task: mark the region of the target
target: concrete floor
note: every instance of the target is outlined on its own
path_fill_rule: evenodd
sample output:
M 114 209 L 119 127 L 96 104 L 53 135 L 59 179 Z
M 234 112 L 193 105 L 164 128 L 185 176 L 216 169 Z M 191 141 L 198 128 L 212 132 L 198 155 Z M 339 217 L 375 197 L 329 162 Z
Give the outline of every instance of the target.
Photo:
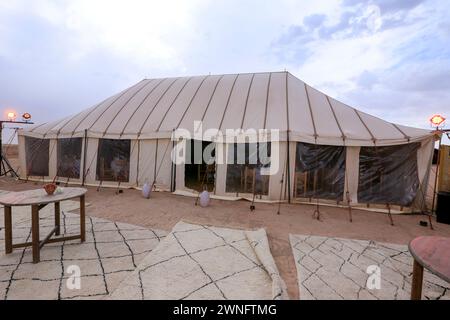
M 195 199 L 166 193 L 152 193 L 151 199 L 145 199 L 141 196 L 141 192 L 136 190 L 124 190 L 123 194 L 115 195 L 115 189 L 102 189 L 97 193 L 96 188 L 88 187 L 87 201 L 91 204 L 88 209 L 87 214 L 91 216 L 109 219 L 114 221 L 170 231 L 175 224 L 182 219 L 192 222 L 234 228 L 266 228 L 272 253 L 281 275 L 288 287 L 288 292 L 291 298 L 296 300 L 299 296 L 295 263 L 289 241 L 289 234 L 296 234 L 347 238 L 401 244 L 406 244 L 416 236 L 425 235 L 433 235 L 450 236 L 450 225 L 439 224 L 433 219 L 434 230 L 419 225 L 420 220 L 428 220 L 422 215 L 394 215 L 395 226 L 390 226 L 387 214 L 357 210 L 353 210 L 353 223 L 349 222 L 347 209 L 321 206 L 321 221 L 313 220 L 312 215 L 315 207 L 310 205 L 292 204 L 281 204 L 281 215 L 276 214 L 278 205 L 257 203 L 254 213 L 249 210 L 250 203 L 246 201 L 233 201 L 213 200 L 209 208 L 202 208 L 194 205 Z M 0 189 L 14 191 L 41 188 L 42 183 L 15 181 L 10 178 L 1 178 L 0 183 Z

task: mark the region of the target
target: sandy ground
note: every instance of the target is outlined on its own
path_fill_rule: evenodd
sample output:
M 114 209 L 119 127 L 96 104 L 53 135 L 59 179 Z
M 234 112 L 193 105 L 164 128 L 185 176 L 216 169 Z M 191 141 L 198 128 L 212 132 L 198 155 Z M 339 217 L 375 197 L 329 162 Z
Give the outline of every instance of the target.
M 170 231 L 175 224 L 182 219 L 192 222 L 219 226 L 252 229 L 261 227 L 266 228 L 270 243 L 271 250 L 280 273 L 288 287 L 288 292 L 291 298 L 295 299 L 299 298 L 296 269 L 289 241 L 289 233 L 296 234 L 349 238 L 401 244 L 406 244 L 416 236 L 425 235 L 431 235 L 450 236 L 450 225 L 438 224 L 433 217 L 434 230 L 419 225 L 420 220 L 427 220 L 427 217 L 420 215 L 394 215 L 395 226 L 390 226 L 387 214 L 358 210 L 353 210 L 353 223 L 348 222 L 348 210 L 339 208 L 320 206 L 321 222 L 312 218 L 315 207 L 310 205 L 292 204 L 281 204 L 281 214 L 277 215 L 278 205 L 257 203 L 254 213 L 249 210 L 250 203 L 246 201 L 233 201 L 213 200 L 208 208 L 203 208 L 194 205 L 196 199 L 167 193 L 152 193 L 151 199 L 144 199 L 139 190 L 124 190 L 122 194 L 115 195 L 115 189 L 102 188 L 98 193 L 95 188 L 88 187 L 87 201 L 91 204 L 87 211 L 88 215 L 151 228 L 156 228 Z M 43 184 L 31 182 L 17 181 L 10 178 L 0 178 L 0 189 L 14 191 L 41 188 Z
M 88 188 L 87 201 L 91 204 L 87 211 L 88 215 L 141 226 L 161 229 L 170 231 L 175 224 L 182 219 L 188 221 L 220 226 L 251 229 L 264 227 L 267 231 L 273 256 L 281 274 L 287 285 L 289 294 L 294 299 L 299 297 L 295 264 L 289 242 L 289 233 L 296 234 L 349 238 L 406 244 L 415 237 L 421 235 L 435 235 L 450 236 L 450 225 L 439 224 L 433 219 L 434 230 L 419 226 L 419 221 L 427 219 L 420 215 L 394 215 L 395 226 L 390 226 L 387 214 L 357 210 L 353 210 L 353 223 L 348 222 L 348 211 L 344 209 L 321 206 L 321 222 L 311 218 L 315 207 L 309 205 L 291 204 L 282 204 L 281 209 L 281 214 L 277 216 L 277 205 L 257 203 L 255 212 L 250 212 L 248 201 L 229 201 L 213 200 L 209 208 L 202 208 L 194 205 L 195 199 L 166 193 L 153 193 L 150 199 L 145 199 L 141 196 L 141 192 L 136 190 L 126 190 L 121 194 L 116 195 L 114 189 L 102 189 L 98 192 L 93 188 Z M 0 189 L 13 191 L 40 188 L 42 184 L 31 182 L 15 181 L 9 178 L 1 178 L 0 183 Z

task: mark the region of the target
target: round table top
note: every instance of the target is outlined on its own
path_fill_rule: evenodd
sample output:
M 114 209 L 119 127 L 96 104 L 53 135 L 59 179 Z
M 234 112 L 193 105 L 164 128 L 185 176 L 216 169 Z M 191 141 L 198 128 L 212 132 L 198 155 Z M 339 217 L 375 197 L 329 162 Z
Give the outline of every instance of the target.
M 421 236 L 412 240 L 409 245 L 409 250 L 416 261 L 425 268 L 445 281 L 450 282 L 450 238 L 446 237 L 428 236 Z
M 43 188 L 31 190 L 16 192 L 10 192 L 6 194 L 0 196 L 0 204 L 7 206 L 17 206 L 38 205 L 45 204 L 67 200 L 79 197 L 83 195 L 87 192 L 87 189 L 70 187 L 64 188 L 59 186 L 53 195 L 48 195 Z

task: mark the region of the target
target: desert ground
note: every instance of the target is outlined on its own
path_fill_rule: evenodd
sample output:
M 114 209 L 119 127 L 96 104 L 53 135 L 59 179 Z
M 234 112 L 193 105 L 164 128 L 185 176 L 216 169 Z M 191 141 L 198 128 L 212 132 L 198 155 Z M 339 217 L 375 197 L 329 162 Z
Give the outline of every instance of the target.
M 278 204 L 256 203 L 256 210 L 251 213 L 249 201 L 234 201 L 212 200 L 210 206 L 206 208 L 194 205 L 196 199 L 162 192 L 153 192 L 150 199 L 143 198 L 140 190 L 127 189 L 117 195 L 115 189 L 102 188 L 98 191 L 93 187 L 89 187 L 86 200 L 90 205 L 87 209 L 87 215 L 150 228 L 156 228 L 170 231 L 179 220 L 222 227 L 251 229 L 262 228 L 266 229 L 274 259 L 282 277 L 286 282 L 291 299 L 299 299 L 296 267 L 289 240 L 289 234 L 295 234 L 336 237 L 400 244 L 408 244 L 414 237 L 423 235 L 450 236 L 450 225 L 436 223 L 435 218 L 432 218 L 434 230 L 418 225 L 421 220 L 429 220 L 425 215 L 412 214 L 394 215 L 394 226 L 391 226 L 387 215 L 382 213 L 353 209 L 353 222 L 349 222 L 347 209 L 324 206 L 320 207 L 321 221 L 312 218 L 315 206 L 300 204 L 281 204 L 281 214 L 277 215 Z M 16 191 L 41 188 L 43 183 L 19 181 L 8 177 L 1 177 L 0 182 L 0 190 Z M 13 166 L 17 166 L 17 153 L 14 147 L 9 149 L 7 156 Z

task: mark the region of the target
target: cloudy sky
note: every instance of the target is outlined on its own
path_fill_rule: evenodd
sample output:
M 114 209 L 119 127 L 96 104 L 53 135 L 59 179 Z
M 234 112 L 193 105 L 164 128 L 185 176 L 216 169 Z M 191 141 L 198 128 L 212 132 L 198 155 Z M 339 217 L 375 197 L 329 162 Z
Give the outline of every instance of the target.
M 325 0 L 321 1 L 295 0 L 177 0 L 73 0 L 0 0 L 0 107 L 3 113 L 9 108 L 32 113 L 34 121 L 41 122 L 52 120 L 80 111 L 145 78 L 188 75 L 287 70 L 309 84 L 346 103 L 387 120 L 407 125 L 429 128 L 428 118 L 435 113 L 447 115 L 450 128 L 450 7 L 448 0 Z

